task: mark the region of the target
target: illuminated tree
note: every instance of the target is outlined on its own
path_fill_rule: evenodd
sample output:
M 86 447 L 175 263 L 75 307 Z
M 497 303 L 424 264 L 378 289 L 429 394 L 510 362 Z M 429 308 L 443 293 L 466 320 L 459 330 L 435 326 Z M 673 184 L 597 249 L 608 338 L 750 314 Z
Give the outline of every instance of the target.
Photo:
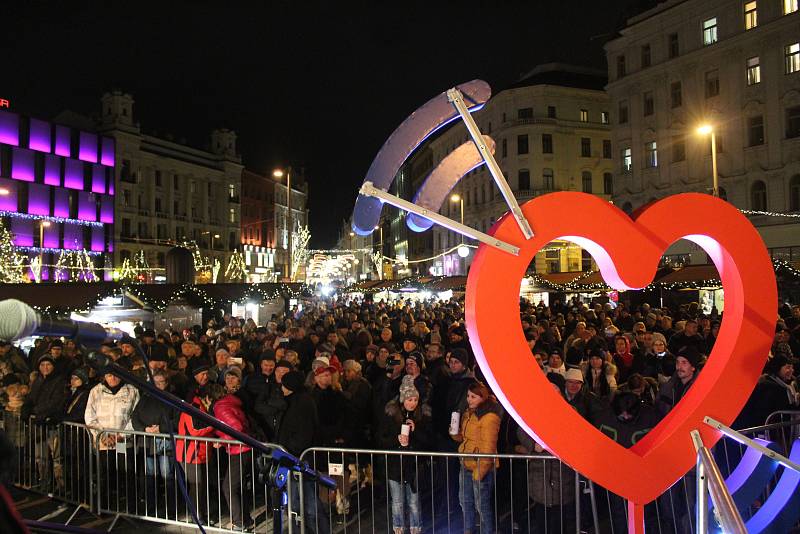
M 292 266 L 293 280 L 297 278 L 300 265 L 305 265 L 309 255 L 308 246 L 310 239 L 310 232 L 307 225 L 299 228 L 293 244 L 292 257 Z
M 4 224 L 0 220 L 0 282 L 9 283 L 17 283 L 28 282 L 29 280 L 25 274 L 25 258 L 22 254 L 18 253 L 16 247 L 13 242 L 11 233 L 7 230 Z

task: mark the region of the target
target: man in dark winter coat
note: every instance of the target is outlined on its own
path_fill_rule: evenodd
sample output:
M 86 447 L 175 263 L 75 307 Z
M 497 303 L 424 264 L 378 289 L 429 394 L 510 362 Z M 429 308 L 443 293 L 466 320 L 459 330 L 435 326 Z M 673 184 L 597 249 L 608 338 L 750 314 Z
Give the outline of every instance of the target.
M 768 416 L 776 411 L 796 410 L 800 408 L 798 393 L 792 384 L 794 371 L 798 361 L 783 355 L 778 355 L 771 358 L 765 366 L 765 373 L 759 380 L 747 403 L 734 424 L 734 428 L 741 429 L 765 424 Z M 771 422 L 780 422 L 776 420 Z
M 352 430 L 352 440 L 351 445 L 355 448 L 366 448 L 369 444 L 371 432 L 372 406 L 372 389 L 369 383 L 362 375 L 361 364 L 354 360 L 347 360 L 343 363 L 344 379 L 343 395 L 348 404 L 349 414 L 348 418 L 351 422 Z
M 51 457 L 52 459 L 52 473 L 58 488 L 62 488 L 64 483 L 61 460 L 60 442 L 57 429 L 55 425 L 60 422 L 67 398 L 67 385 L 65 377 L 57 372 L 55 360 L 48 353 L 39 358 L 37 367 L 39 375 L 32 384 L 26 403 L 23 407 L 23 419 L 31 418 L 31 428 L 35 430 L 35 453 L 40 482 L 47 491 L 51 493 Z
M 698 326 L 697 321 L 693 319 L 688 319 L 685 323 L 683 331 L 677 333 L 671 336 L 668 341 L 668 347 L 670 352 L 676 355 L 679 348 L 691 346 L 701 354 L 706 354 L 706 344 L 704 338 L 698 332 Z
M 276 364 L 273 374 L 274 381 L 270 382 L 268 387 L 264 388 L 256 399 L 254 407 L 256 421 L 260 425 L 269 441 L 277 441 L 276 435 L 283 416 L 287 408 L 287 403 L 281 387 L 283 377 L 288 373 L 294 370 L 292 364 L 286 360 L 280 360 Z
M 663 418 L 682 398 L 691 386 L 696 378 L 697 370 L 701 357 L 700 352 L 693 346 L 685 346 L 678 348 L 675 354 L 675 362 L 676 367 L 675 372 L 669 380 L 661 386 L 656 403 L 658 410 Z
M 286 448 L 288 452 L 298 457 L 307 449 L 314 445 L 314 436 L 319 427 L 316 404 L 314 400 L 304 387 L 304 377 L 299 371 L 291 371 L 282 376 L 281 389 L 287 403 L 287 407 L 282 418 L 276 437 L 276 442 Z M 306 515 L 306 531 L 311 531 L 323 534 L 330 532 L 327 515 L 319 502 L 316 484 L 306 476 L 303 480 L 304 510 Z M 293 510 L 300 510 L 300 501 L 299 484 L 290 484 L 290 495 Z

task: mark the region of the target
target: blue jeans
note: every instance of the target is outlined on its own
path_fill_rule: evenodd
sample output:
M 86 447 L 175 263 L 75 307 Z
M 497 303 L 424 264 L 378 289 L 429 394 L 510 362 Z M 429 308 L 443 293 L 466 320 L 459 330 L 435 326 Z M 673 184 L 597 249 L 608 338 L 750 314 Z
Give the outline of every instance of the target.
M 173 474 L 170 464 L 170 459 L 168 456 L 161 454 L 155 456 L 151 453 L 145 456 L 145 472 L 148 476 L 152 475 L 155 476 L 156 472 L 156 464 L 158 464 L 158 471 L 164 479 L 172 480 Z
M 328 509 L 323 506 L 318 496 L 318 488 L 317 483 L 307 477 L 302 477 L 303 505 L 305 528 L 306 533 L 328 534 L 331 531 L 329 522 Z M 300 504 L 300 480 L 293 475 L 289 475 L 293 477 L 290 485 L 289 494 L 292 512 L 299 514 L 301 509 Z
M 464 519 L 464 531 L 472 531 L 475 525 L 475 514 L 476 508 L 480 517 L 481 533 L 493 532 L 494 528 L 493 499 L 494 477 L 495 479 L 494 467 L 479 481 L 472 480 L 472 472 L 462 466 L 460 470 L 459 483 L 459 500 Z
M 420 502 L 418 493 L 413 491 L 412 487 L 407 481 L 403 482 L 389 480 L 389 485 L 391 496 L 391 503 L 393 528 L 404 528 L 405 524 L 404 518 L 405 514 L 404 504 L 404 500 L 408 507 L 410 528 L 421 528 Z

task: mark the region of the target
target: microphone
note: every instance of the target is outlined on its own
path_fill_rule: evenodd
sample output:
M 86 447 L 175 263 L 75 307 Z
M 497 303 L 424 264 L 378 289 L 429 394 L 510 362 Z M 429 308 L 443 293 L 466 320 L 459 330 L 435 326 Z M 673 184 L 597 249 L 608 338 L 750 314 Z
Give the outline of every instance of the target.
M 42 316 L 25 303 L 14 299 L 0 300 L 0 340 L 12 341 L 31 336 L 40 336 L 63 337 L 75 339 L 87 345 L 99 345 L 109 338 L 117 340 L 126 335 L 123 331 L 112 328 L 108 329 L 97 323 L 61 318 Z

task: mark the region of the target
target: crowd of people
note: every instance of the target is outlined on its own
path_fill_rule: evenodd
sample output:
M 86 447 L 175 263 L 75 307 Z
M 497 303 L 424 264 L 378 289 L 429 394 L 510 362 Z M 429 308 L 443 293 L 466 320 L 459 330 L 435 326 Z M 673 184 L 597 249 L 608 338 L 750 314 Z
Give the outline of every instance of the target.
M 277 443 L 297 457 L 311 447 L 474 453 L 546 454 L 541 444 L 528 437 L 503 410 L 477 368 L 465 328 L 463 300 L 394 303 L 319 299 L 263 324 L 225 315 L 187 329 L 158 332 L 138 326 L 135 336 L 104 344 L 100 350 L 116 363 L 232 426 L 265 442 Z M 520 323 L 532 355 L 553 386 L 578 413 L 619 444 L 630 448 L 686 395 L 715 345 L 722 317 L 703 315 L 697 303 L 672 308 L 585 303 L 574 300 L 547 305 L 520 301 Z M 85 423 L 92 431 L 100 454 L 114 456 L 133 444 L 118 442 L 124 437 L 107 429 L 130 429 L 160 435 L 170 431 L 178 435 L 177 448 L 167 439 L 149 441 L 145 473 L 153 480 L 172 477 L 171 457 L 183 466 L 193 502 L 205 502 L 205 467 L 209 454 L 207 446 L 190 437 L 231 438 L 186 414 L 174 411 L 109 371 L 88 366 L 85 352 L 71 340 L 40 338 L 27 354 L 7 341 L 0 341 L 0 379 L 5 426 L 15 419 L 38 424 L 47 438 L 37 445 L 36 462 L 40 479 L 57 485 L 65 483 L 56 427 L 59 422 Z M 800 306 L 783 306 L 779 310 L 774 343 L 764 373 L 736 424 L 740 427 L 762 424 L 773 411 L 799 409 L 795 355 L 800 355 Z M 490 459 L 461 457 L 454 466 L 458 487 L 445 489 L 457 497 L 466 532 L 489 532 L 495 526 L 492 492 L 501 463 Z M 422 533 L 420 489 L 412 463 L 397 455 L 388 461 L 385 475 L 390 491 L 393 532 Z M 574 489 L 541 483 L 551 475 L 543 462 L 531 462 L 521 481 L 526 484 L 538 526 L 559 529 L 565 515 L 547 511 L 574 497 Z M 230 459 L 222 486 L 233 528 L 249 528 L 253 523 L 242 481 L 253 453 L 247 445 L 228 443 L 224 449 Z M 319 497 L 347 516 L 352 474 L 344 469 L 335 492 L 318 492 L 313 483 L 304 490 L 305 508 L 316 531 L 328 532 L 325 514 L 316 514 Z M 198 507 L 201 517 L 210 511 Z

